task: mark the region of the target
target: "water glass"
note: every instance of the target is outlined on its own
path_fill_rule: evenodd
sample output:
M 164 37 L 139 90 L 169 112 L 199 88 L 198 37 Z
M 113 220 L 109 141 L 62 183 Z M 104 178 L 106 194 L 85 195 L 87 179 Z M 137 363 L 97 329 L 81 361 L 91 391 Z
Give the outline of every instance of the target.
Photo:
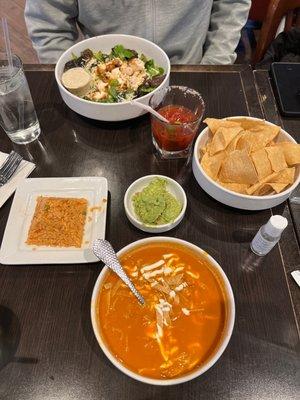
M 22 62 L 18 56 L 13 55 L 12 59 L 13 63 L 12 70 L 10 70 L 7 62 L 0 61 L 0 124 L 9 137 L 14 143 L 21 144 L 27 144 L 37 139 L 40 133 L 40 126 L 37 117 L 26 77 L 24 73 Z
M 182 86 L 169 86 L 169 87 L 159 90 L 151 97 L 149 105 L 171 122 L 167 123 L 162 121 L 152 114 L 151 115 L 152 142 L 162 158 L 183 158 L 188 157 L 192 148 L 192 144 L 198 132 L 199 126 L 203 116 L 205 108 L 204 100 L 198 92 L 190 88 Z

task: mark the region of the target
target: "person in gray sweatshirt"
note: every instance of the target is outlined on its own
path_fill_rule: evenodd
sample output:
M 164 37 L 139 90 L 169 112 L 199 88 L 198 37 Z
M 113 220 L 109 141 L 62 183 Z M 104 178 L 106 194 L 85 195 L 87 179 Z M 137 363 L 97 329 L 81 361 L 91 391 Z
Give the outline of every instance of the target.
M 191 64 L 231 64 L 235 61 L 236 55 L 234 51 L 239 41 L 241 29 L 246 22 L 252 0 L 26 0 L 25 17 L 28 31 L 40 61 L 44 63 L 55 63 L 61 54 L 78 40 L 79 28 L 85 37 L 115 33 L 121 33 L 139 36 L 155 42 L 166 51 L 172 63 Z

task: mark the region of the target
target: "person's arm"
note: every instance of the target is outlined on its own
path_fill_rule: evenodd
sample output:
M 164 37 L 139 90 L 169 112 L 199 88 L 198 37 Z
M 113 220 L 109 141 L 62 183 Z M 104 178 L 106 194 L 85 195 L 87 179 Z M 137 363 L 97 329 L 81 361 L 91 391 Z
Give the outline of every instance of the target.
M 214 0 L 212 8 L 210 25 L 204 48 L 204 54 L 200 64 L 233 64 L 236 58 L 235 50 L 239 41 L 241 29 L 246 23 L 251 4 L 251 0 Z
M 55 63 L 61 54 L 68 48 L 73 45 L 78 37 L 78 32 L 76 24 L 76 20 L 78 13 L 77 0 L 27 0 L 25 8 L 25 19 L 28 32 L 34 47 L 37 52 L 40 62 L 45 63 Z

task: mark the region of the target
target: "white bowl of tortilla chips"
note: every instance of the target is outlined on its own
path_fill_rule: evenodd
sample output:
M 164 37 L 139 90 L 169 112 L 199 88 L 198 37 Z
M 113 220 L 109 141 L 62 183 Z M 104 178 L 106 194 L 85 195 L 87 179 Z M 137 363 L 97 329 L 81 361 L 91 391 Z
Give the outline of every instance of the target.
M 276 206 L 287 199 L 300 182 L 300 145 L 285 131 L 272 123 L 256 118 L 240 116 L 221 119 L 208 118 L 204 121 L 208 126 L 199 135 L 195 144 L 193 158 L 193 173 L 198 183 L 210 196 L 224 204 L 233 207 L 246 210 L 261 210 Z

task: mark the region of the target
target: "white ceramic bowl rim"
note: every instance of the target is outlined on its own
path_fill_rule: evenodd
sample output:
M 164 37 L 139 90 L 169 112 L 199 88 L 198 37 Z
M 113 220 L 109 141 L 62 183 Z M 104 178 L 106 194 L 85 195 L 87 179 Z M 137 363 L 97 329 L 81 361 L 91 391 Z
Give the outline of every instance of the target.
M 199 160 L 199 143 L 201 135 L 210 130 L 208 126 L 201 131 L 195 143 L 194 150 L 194 158 L 196 162 L 197 167 L 203 174 L 209 182 L 226 192 L 238 196 L 236 197 L 247 198 L 257 200 L 262 200 L 262 199 L 266 200 L 280 198 L 285 195 L 293 191 L 298 185 L 300 181 L 300 174 L 293 184 L 283 191 L 277 194 L 260 196 L 255 195 L 251 195 L 241 194 L 230 190 L 224 187 L 216 182 L 210 177 L 206 173 L 202 167 Z M 263 121 L 269 125 L 276 125 L 272 123 L 263 119 L 246 116 L 235 116 L 233 117 L 226 117 L 226 119 L 231 120 L 238 119 L 242 118 L 252 120 Z M 283 129 L 281 127 L 281 131 L 282 131 L 289 137 L 291 142 L 297 143 L 296 140 Z
M 206 257 L 217 271 L 223 282 L 227 298 L 229 309 L 228 318 L 226 322 L 226 328 L 221 340 L 219 347 L 213 356 L 208 361 L 208 362 L 189 373 L 181 377 L 163 380 L 164 379 L 155 379 L 142 376 L 132 371 L 119 362 L 115 356 L 110 351 L 104 340 L 102 339 L 97 321 L 96 312 L 96 303 L 99 291 L 103 280 L 106 274 L 110 270 L 106 267 L 103 268 L 98 277 L 93 290 L 91 304 L 91 317 L 94 333 L 99 344 L 102 350 L 107 357 L 113 364 L 116 367 L 125 374 L 134 379 L 148 384 L 166 386 L 183 383 L 191 380 L 201 375 L 214 365 L 224 352 L 228 344 L 232 334 L 235 318 L 235 305 L 233 292 L 229 281 L 225 273 L 217 261 L 199 247 L 191 243 L 181 239 L 169 237 L 150 237 L 133 242 L 121 249 L 117 254 L 120 256 L 133 248 L 138 247 L 144 244 L 156 242 L 168 242 L 177 243 L 186 246 L 198 253 L 200 252 L 202 256 Z
M 171 66 L 170 65 L 170 61 L 165 51 L 154 43 L 146 39 L 132 35 L 118 34 L 108 34 L 106 35 L 100 35 L 89 38 L 82 41 L 87 43 L 87 46 L 90 40 L 94 40 L 96 38 L 101 38 L 106 37 L 117 36 L 121 38 L 135 38 L 141 41 L 147 42 L 152 46 L 156 48 L 163 53 L 166 59 L 168 66 L 167 71 L 165 71 L 165 77 L 161 84 L 157 87 L 151 92 L 145 95 L 139 97 L 134 100 L 138 101 L 139 99 L 150 98 L 156 90 L 162 87 L 162 86 L 168 79 L 169 74 Z M 58 76 L 58 70 L 57 66 L 60 62 L 61 58 L 65 55 L 65 51 L 60 57 L 57 62 L 55 68 L 55 74 L 58 84 L 62 90 L 73 98 L 77 100 L 79 99 L 84 102 L 89 104 L 92 103 L 98 103 L 89 100 L 87 100 L 75 95 L 69 91 L 62 85 L 60 76 Z M 130 103 L 130 101 L 125 101 L 117 103 L 99 103 L 102 106 L 119 106 Z M 69 48 L 68 47 L 68 51 L 72 50 L 72 49 L 77 47 L 78 43 L 77 43 Z
M 146 175 L 136 180 L 130 185 L 126 191 L 124 198 L 124 207 L 130 215 L 138 224 L 146 227 L 157 228 L 159 229 L 169 227 L 169 226 L 174 224 L 175 225 L 178 220 L 181 219 L 182 215 L 186 213 L 185 212 L 187 207 L 187 200 L 185 192 L 181 185 L 176 181 L 168 176 L 154 174 L 152 175 Z M 164 224 L 158 225 L 145 224 L 138 219 L 136 217 L 129 209 L 127 205 L 127 204 L 130 200 L 128 197 L 131 189 L 139 182 L 143 181 L 146 178 L 156 178 L 156 177 L 160 178 L 165 179 L 168 181 L 171 181 L 174 185 L 178 187 L 182 194 L 184 199 L 184 201 L 182 205 L 182 209 L 178 216 L 172 221 L 168 223 Z

